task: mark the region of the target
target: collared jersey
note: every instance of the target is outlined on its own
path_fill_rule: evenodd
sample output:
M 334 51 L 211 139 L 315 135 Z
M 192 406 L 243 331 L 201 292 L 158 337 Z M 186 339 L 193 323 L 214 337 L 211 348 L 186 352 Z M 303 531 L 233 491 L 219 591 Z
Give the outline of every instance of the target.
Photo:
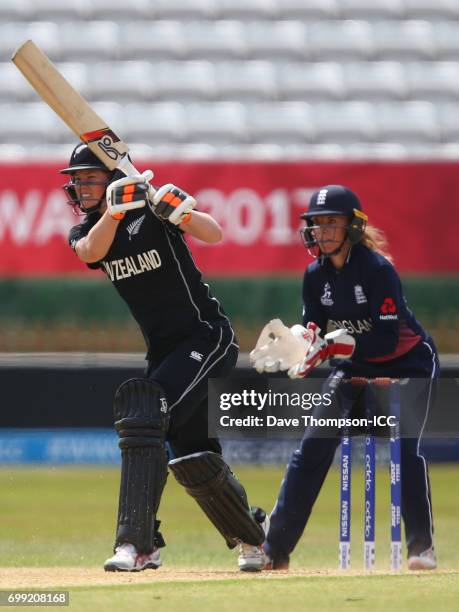
M 304 305 L 303 324 L 313 320 L 324 331 L 328 325 L 333 329 L 344 328 L 356 339 L 356 347 L 351 361 L 385 362 L 402 356 L 422 340 L 426 339 L 427 335 L 408 307 L 402 289 L 400 279 L 393 265 L 383 256 L 361 244 L 352 246 L 346 262 L 341 270 L 337 270 L 329 259 L 318 260 L 309 265 L 304 275 L 303 286 L 303 301 Z
M 229 322 L 219 303 L 202 280 L 201 273 L 195 264 L 191 253 L 180 229 L 167 222 L 163 222 L 153 214 L 149 207 L 127 211 L 124 219 L 120 221 L 112 244 L 107 254 L 101 261 L 87 265 L 93 269 L 102 269 L 126 303 L 140 327 L 148 345 L 148 357 L 166 353 L 175 346 L 177 342 L 190 335 L 200 328 L 210 329 L 215 322 Z M 76 243 L 87 234 L 100 218 L 99 212 L 87 216 L 81 224 L 75 226 L 70 230 L 69 243 L 75 249 Z

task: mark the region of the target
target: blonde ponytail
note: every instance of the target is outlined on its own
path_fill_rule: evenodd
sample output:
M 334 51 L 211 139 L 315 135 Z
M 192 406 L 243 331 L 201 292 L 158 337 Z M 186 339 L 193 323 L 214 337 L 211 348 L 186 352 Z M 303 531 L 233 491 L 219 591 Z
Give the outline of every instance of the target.
M 390 261 L 393 265 L 394 262 L 392 257 L 389 252 L 389 247 L 388 242 L 384 233 L 379 229 L 371 225 L 367 225 L 361 240 L 362 244 L 380 254 Z

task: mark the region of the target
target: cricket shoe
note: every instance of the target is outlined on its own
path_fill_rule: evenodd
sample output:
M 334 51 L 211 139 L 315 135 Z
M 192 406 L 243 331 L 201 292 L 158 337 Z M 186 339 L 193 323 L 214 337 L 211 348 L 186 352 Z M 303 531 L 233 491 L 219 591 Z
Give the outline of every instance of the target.
M 257 546 L 245 543 L 241 543 L 239 546 L 238 565 L 240 571 L 253 572 L 257 572 L 263 570 L 266 562 L 265 555 L 262 544 Z M 255 518 L 260 524 L 266 536 L 269 528 L 269 516 L 262 510 L 254 507 L 252 510 Z
M 138 554 L 135 546 L 129 543 L 124 543 L 116 547 L 114 555 L 105 561 L 104 566 L 105 571 L 114 571 L 136 572 L 148 569 L 156 569 L 162 565 L 160 557 L 159 549 L 155 548 L 150 554 Z
M 433 547 L 431 547 L 426 550 L 418 554 L 409 556 L 408 559 L 408 566 L 409 570 L 432 570 L 437 568 L 437 561 L 435 551 Z
M 265 552 L 265 564 L 263 569 L 269 571 L 289 571 L 289 556 L 272 558 Z

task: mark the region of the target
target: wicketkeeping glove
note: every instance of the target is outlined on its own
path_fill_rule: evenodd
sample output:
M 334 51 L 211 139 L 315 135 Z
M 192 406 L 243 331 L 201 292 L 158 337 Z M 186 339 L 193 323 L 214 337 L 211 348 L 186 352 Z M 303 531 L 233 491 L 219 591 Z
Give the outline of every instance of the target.
M 148 182 L 153 176 L 152 170 L 147 170 L 140 175 L 121 178 L 108 185 L 106 192 L 106 198 L 109 214 L 116 219 L 122 219 L 127 211 L 145 206 L 153 189 Z
M 189 220 L 191 211 L 194 209 L 197 203 L 195 199 L 187 193 L 172 184 L 167 184 L 157 190 L 149 200 L 152 211 L 161 219 L 169 222 L 174 225 L 178 225 Z
M 288 370 L 298 364 L 302 364 L 313 339 L 312 332 L 299 325 L 295 325 L 291 329 L 285 326 L 280 319 L 274 319 L 267 324 L 263 329 L 258 340 L 255 348 L 250 354 L 250 361 L 259 373 L 266 372 L 275 372 Z
M 339 358 L 344 359 L 352 357 L 355 347 L 355 339 L 344 329 L 339 329 L 329 333 L 322 338 L 320 336 L 320 329 L 315 323 L 309 322 L 307 328 L 313 335 L 313 340 L 308 350 L 305 358 L 302 362 L 295 365 L 288 370 L 288 374 L 290 378 L 301 378 L 306 376 L 316 367 L 328 358 Z

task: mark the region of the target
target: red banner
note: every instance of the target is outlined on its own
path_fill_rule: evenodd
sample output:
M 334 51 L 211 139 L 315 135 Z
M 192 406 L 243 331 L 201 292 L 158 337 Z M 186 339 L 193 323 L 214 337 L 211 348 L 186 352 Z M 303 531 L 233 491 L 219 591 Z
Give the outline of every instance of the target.
M 152 167 L 155 171 L 154 184 L 174 183 L 198 197 L 198 209 L 213 215 L 223 228 L 224 239 L 220 244 L 211 246 L 189 239 L 197 262 L 207 276 L 300 273 L 310 259 L 299 238 L 300 214 L 305 211 L 311 192 L 325 184 L 343 184 L 354 190 L 359 196 L 372 224 L 385 231 L 398 269 L 404 273 L 450 273 L 459 271 L 459 258 L 456 238 L 459 227 L 459 164 L 428 162 L 409 163 L 367 162 L 205 162 L 155 163 L 138 165 L 142 169 Z M 0 164 L 0 275 L 5 276 L 27 276 L 60 275 L 70 273 L 89 273 L 67 245 L 68 230 L 79 220 L 65 204 L 65 195 L 61 188 L 66 178 L 56 172 L 60 165 L 45 163 L 41 164 Z

